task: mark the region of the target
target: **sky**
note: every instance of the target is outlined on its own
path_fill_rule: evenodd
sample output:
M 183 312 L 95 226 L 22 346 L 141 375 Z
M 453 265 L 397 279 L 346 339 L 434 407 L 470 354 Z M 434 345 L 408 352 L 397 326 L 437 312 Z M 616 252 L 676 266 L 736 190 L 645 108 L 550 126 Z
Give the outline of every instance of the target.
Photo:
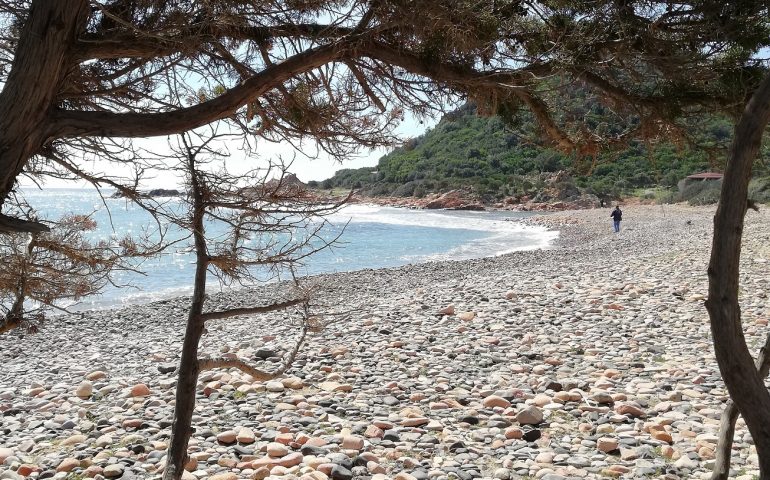
M 323 152 L 318 153 L 314 142 L 307 142 L 299 147 L 303 150 L 298 152 L 291 144 L 259 141 L 257 147 L 260 158 L 275 159 L 280 156 L 285 161 L 294 159 L 289 171 L 297 176 L 302 182 L 329 179 L 338 169 L 376 166 L 379 159 L 388 152 L 390 148 L 382 148 L 374 150 L 362 149 L 358 155 L 341 162 L 332 159 Z M 421 122 L 408 114 L 403 122 L 397 127 L 396 132 L 400 138 L 407 139 L 421 135 L 438 123 L 439 117 L 425 119 Z M 178 188 L 182 183 L 180 179 L 167 172 L 156 171 L 148 174 L 140 189 L 167 188 Z M 259 166 L 252 160 L 248 160 L 233 146 L 227 164 L 230 171 L 237 174 Z M 135 145 L 150 151 L 164 153 L 170 152 L 166 136 L 134 140 Z M 84 188 L 90 185 L 86 182 L 70 182 L 54 179 L 47 179 L 44 184 L 44 188 Z M 108 170 L 113 175 L 119 174 L 114 165 L 106 162 L 91 161 L 84 163 L 90 172 L 102 173 Z M 35 185 L 30 179 L 20 178 L 22 187 L 31 187 Z M 127 169 L 125 175 L 130 173 Z

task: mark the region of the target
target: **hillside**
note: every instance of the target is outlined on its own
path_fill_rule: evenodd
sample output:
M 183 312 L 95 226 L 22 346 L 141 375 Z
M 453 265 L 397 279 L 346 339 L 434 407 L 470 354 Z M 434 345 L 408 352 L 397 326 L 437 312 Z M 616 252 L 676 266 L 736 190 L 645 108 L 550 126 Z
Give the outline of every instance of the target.
M 665 144 L 650 149 L 641 142 L 634 142 L 622 151 L 601 155 L 593 162 L 568 156 L 532 142 L 534 126 L 526 117 L 515 130 L 498 117 L 477 117 L 474 105 L 467 105 L 442 118 L 435 128 L 407 142 L 381 158 L 377 167 L 338 170 L 332 178 L 310 184 L 324 189 L 337 188 L 358 188 L 364 196 L 422 196 L 457 189 L 467 189 L 487 202 L 509 197 L 536 197 L 544 190 L 550 172 L 567 171 L 578 190 L 604 198 L 612 198 L 626 195 L 635 189 L 659 186 L 674 187 L 686 175 L 707 170 L 721 170 L 725 154 L 713 149 L 710 159 L 706 148 L 694 149 Z M 733 126 L 727 118 L 713 117 L 693 128 L 698 145 L 708 147 L 727 146 Z M 760 174 L 766 174 L 766 162 L 760 162 L 757 168 Z M 770 155 L 765 147 L 764 160 Z

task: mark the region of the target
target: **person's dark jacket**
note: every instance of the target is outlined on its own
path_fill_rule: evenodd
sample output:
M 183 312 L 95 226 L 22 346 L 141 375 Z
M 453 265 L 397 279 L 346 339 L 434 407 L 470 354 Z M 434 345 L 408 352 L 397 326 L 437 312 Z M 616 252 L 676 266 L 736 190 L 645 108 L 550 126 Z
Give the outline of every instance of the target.
M 610 216 L 612 217 L 614 221 L 621 221 L 622 219 L 622 212 L 620 209 L 616 209 L 614 210 L 613 210 Z

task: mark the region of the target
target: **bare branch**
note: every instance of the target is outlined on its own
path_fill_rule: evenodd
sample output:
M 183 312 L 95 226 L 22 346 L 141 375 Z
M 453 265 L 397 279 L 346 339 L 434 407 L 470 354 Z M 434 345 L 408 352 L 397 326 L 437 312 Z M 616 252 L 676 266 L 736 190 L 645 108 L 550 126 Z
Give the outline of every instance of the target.
M 297 299 L 274 303 L 269 305 L 254 307 L 235 308 L 226 310 L 204 313 L 200 316 L 204 321 L 217 320 L 230 318 L 238 316 L 251 315 L 266 313 L 282 310 L 297 305 L 308 302 L 306 298 L 299 298 Z
M 276 378 L 283 374 L 293 363 L 299 350 L 304 343 L 308 329 L 308 322 L 307 318 L 303 323 L 299 337 L 291 351 L 284 359 L 279 367 L 275 370 L 268 372 L 258 369 L 240 359 L 218 358 L 213 358 L 199 359 L 198 364 L 200 371 L 210 370 L 217 368 L 235 368 L 243 372 L 252 376 L 256 381 L 264 381 Z

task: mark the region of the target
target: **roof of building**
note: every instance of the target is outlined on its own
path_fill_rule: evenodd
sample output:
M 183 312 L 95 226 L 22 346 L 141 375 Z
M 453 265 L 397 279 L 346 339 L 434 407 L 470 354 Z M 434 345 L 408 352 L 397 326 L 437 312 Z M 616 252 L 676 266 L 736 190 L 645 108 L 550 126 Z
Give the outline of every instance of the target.
M 723 174 L 722 173 L 710 172 L 702 172 L 704 173 L 699 173 L 687 176 L 686 178 L 689 179 L 714 179 L 714 180 L 723 178 Z

